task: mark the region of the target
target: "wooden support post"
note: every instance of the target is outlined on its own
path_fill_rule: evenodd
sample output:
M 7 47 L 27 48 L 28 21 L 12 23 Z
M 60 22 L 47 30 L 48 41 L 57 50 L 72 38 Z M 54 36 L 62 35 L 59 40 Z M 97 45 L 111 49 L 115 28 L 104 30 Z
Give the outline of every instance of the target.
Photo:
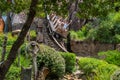
M 34 41 L 32 41 L 28 44 L 27 48 L 27 52 L 31 55 L 33 62 L 33 73 L 34 77 L 33 75 L 34 79 L 35 80 L 37 80 L 37 71 L 38 73 L 37 65 L 37 60 L 36 62 L 37 55 L 38 51 L 39 53 L 40 48 L 38 43 Z
M 7 41 L 8 37 L 7 34 L 5 34 L 4 39 L 4 41 L 2 47 L 3 48 L 2 51 L 2 56 L 1 61 L 4 61 L 6 52 Z
M 25 68 L 21 67 L 21 80 L 31 80 L 32 71 L 32 67 Z

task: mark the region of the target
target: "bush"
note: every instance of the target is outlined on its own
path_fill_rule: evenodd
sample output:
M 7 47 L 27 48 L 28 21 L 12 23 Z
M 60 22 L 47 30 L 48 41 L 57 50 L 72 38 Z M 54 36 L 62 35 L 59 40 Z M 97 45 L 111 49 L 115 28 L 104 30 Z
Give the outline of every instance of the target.
M 4 38 L 4 34 L 2 33 L 0 33 L 0 47 L 2 47 L 3 40 Z
M 71 39 L 78 40 L 85 40 L 86 38 L 86 36 L 87 32 L 86 27 L 82 27 L 82 29 L 78 31 L 70 31 L 71 37 Z
M 48 67 L 50 71 L 50 72 L 48 76 L 49 79 L 52 79 L 57 78 L 58 80 L 58 78 L 63 76 L 65 72 L 65 62 L 61 55 L 59 54 L 53 49 L 49 47 L 44 45 L 40 45 L 40 53 L 38 55 L 37 59 L 38 69 L 41 69 L 42 66 Z
M 118 13 L 113 13 L 107 14 L 109 15 L 104 18 L 97 18 L 97 19 L 93 21 L 88 23 L 81 28 L 81 30 L 74 32 L 76 31 L 71 31 L 71 38 L 77 40 L 87 40 L 98 41 L 104 43 L 120 43 L 120 22 L 119 24 L 120 18 L 119 20 L 120 16 L 120 12 L 116 12 Z
M 5 80 L 20 80 L 20 71 L 21 71 L 20 67 L 17 67 L 13 65 L 10 67 L 10 69 L 7 73 Z
M 111 76 L 111 80 L 120 80 L 120 69 L 118 70 L 116 70 Z
M 112 64 L 108 64 L 107 62 L 93 58 L 80 58 L 79 63 L 79 65 L 80 69 L 84 71 L 86 75 L 86 77 L 87 75 L 89 79 L 94 80 L 110 80 L 110 77 L 115 70 L 119 69 L 120 68 Z M 92 74 L 92 77 L 89 76 Z
M 67 52 L 69 53 L 63 52 L 59 52 L 65 60 L 66 70 L 65 68 L 66 72 L 71 73 L 75 70 L 76 60 L 76 55 L 72 53 Z
M 24 43 L 20 48 L 20 54 L 23 55 L 27 55 L 26 46 L 27 48 L 27 43 Z
M 6 54 L 5 58 L 7 56 L 12 46 L 12 45 L 16 39 L 18 37 L 12 37 L 10 32 L 9 34 L 8 32 L 7 37 L 7 41 L 6 50 Z M 2 52 L 3 46 L 4 38 L 6 34 L 0 33 L 0 52 Z
M 20 80 L 21 67 L 18 67 L 18 59 L 16 59 L 12 65 L 7 73 L 6 78 L 5 76 L 5 80 Z M 8 33 L 7 36 L 8 36 L 6 48 L 6 53 L 5 58 L 6 58 L 14 42 L 17 38 L 17 36 L 13 37 L 12 38 L 11 33 Z M 20 60 L 21 66 L 28 67 L 31 63 L 31 61 L 30 60 L 25 58 L 24 56 L 20 56 Z M 0 32 L 0 50 L 2 53 L 2 47 L 4 38 L 4 34 L 1 34 Z M 0 57 L 1 59 L 1 54 Z
M 80 58 L 79 63 L 79 68 L 83 70 L 86 74 L 88 74 L 92 72 L 94 72 L 94 71 L 98 66 L 103 64 L 107 64 L 107 62 L 93 58 Z
M 116 13 L 111 13 L 107 16 L 105 17 L 107 18 L 101 19 L 100 18 L 99 25 L 97 25 L 97 28 L 90 28 L 89 27 L 90 26 L 91 27 L 91 25 L 89 25 L 85 26 L 89 28 L 88 33 L 87 34 L 88 38 L 86 39 L 90 39 L 94 37 L 94 40 L 105 43 L 119 43 L 120 41 L 120 35 L 119 37 L 120 33 L 120 25 L 119 20 L 120 22 L 119 18 L 120 16 L 120 12 Z M 93 27 L 95 24 L 92 25 Z M 93 29 L 92 31 L 90 30 Z M 94 36 L 89 36 L 92 35 Z
M 7 34 L 8 38 L 7 41 L 7 45 L 14 45 L 12 44 L 16 41 L 17 37 L 17 36 L 12 37 L 11 33 L 9 33 Z
M 101 57 L 104 56 L 104 60 L 111 64 L 114 64 L 120 66 L 120 52 L 116 50 L 114 50 L 112 51 L 100 52 L 97 54 Z
M 7 73 L 5 80 L 20 80 L 21 67 L 18 67 L 18 58 L 17 58 L 12 65 Z M 20 58 L 20 66 L 27 67 L 28 67 L 32 64 L 30 59 L 25 59 L 27 58 L 21 55 Z
M 36 40 L 36 35 L 37 37 L 36 32 L 35 30 L 34 30 L 30 30 L 30 40 L 32 41 Z
M 35 30 L 31 30 L 30 32 L 30 36 L 33 38 L 34 37 L 36 37 L 36 33 Z
M 118 67 L 112 64 L 109 64 L 105 65 L 99 65 L 98 68 L 97 68 L 94 76 L 94 80 L 110 80 L 110 78 L 114 71 L 115 71 L 120 68 L 118 68 Z

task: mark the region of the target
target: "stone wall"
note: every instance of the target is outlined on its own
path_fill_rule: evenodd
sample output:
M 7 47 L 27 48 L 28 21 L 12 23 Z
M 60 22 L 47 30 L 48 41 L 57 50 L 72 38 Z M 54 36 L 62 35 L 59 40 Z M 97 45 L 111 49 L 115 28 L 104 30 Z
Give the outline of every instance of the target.
M 109 44 L 96 42 L 92 42 L 82 41 L 73 41 L 72 39 L 71 43 L 71 47 L 72 51 L 78 55 L 79 56 L 88 56 L 97 57 L 97 53 L 101 51 L 114 50 L 115 49 L 115 45 L 113 44 Z

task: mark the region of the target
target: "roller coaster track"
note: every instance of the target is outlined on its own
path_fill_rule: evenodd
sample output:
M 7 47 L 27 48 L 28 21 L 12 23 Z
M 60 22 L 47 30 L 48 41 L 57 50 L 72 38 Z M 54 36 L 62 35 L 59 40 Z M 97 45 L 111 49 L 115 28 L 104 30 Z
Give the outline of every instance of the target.
M 60 44 L 60 41 L 59 43 L 58 38 L 57 40 L 54 36 L 54 34 L 57 34 L 53 32 L 51 28 L 52 26 L 51 27 L 50 22 L 47 27 L 47 32 L 50 38 L 51 40 L 52 38 L 53 43 L 57 44 L 57 46 L 65 52 L 68 52 L 64 45 Z

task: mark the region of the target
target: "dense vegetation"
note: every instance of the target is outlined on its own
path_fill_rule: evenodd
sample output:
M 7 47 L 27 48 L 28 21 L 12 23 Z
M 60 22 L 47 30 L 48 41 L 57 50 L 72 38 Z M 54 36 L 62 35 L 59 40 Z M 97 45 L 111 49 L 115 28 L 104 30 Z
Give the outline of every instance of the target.
M 120 22 L 119 24 L 120 20 L 120 12 L 115 12 L 117 13 L 109 13 L 109 15 L 103 18 L 99 18 L 94 20 L 94 21 L 88 23 L 81 28 L 82 29 L 76 32 L 72 31 L 71 32 L 72 39 L 81 40 L 89 40 L 102 42 L 107 43 L 120 43 L 120 31 L 119 33 L 120 29 Z
M 84 75 L 85 75 L 87 79 L 91 80 L 108 80 L 110 79 L 112 75 L 116 74 L 115 71 L 119 69 L 119 61 L 120 53 L 117 51 L 109 51 L 105 52 L 100 52 L 99 55 L 102 56 L 106 56 L 101 58 L 105 60 L 105 61 L 93 58 L 88 58 L 82 57 L 80 58 L 78 64 L 79 62 L 79 69 L 83 71 L 84 71 Z M 65 73 L 71 73 L 75 71 L 76 59 L 76 58 L 75 54 L 71 53 L 59 52 L 45 45 L 41 44 L 40 47 L 40 54 L 39 52 L 37 59 L 38 67 L 39 71 L 41 67 L 44 66 L 45 66 L 49 68 L 51 72 L 50 73 L 48 78 L 58 78 L 64 76 Z M 18 66 L 18 58 L 17 58 L 10 69 L 6 76 L 6 78 L 7 80 L 11 80 L 15 79 L 16 80 L 20 80 L 20 77 L 21 67 Z M 31 60 L 29 57 L 27 59 L 26 54 L 25 48 L 27 43 L 26 43 L 21 46 L 21 52 L 20 50 L 21 55 L 20 60 L 20 66 L 26 67 L 30 67 L 28 66 L 32 65 Z M 16 37 L 12 37 L 10 33 L 9 32 L 7 47 L 7 53 L 5 54 L 8 54 L 11 47 L 11 44 L 15 41 Z M 2 43 L 2 37 L 3 39 L 4 35 L 1 35 L 0 39 Z M 1 52 L 2 51 L 2 47 L 0 47 Z M 34 36 L 34 33 L 33 35 L 30 36 Z M 35 32 L 33 31 L 32 31 L 33 33 Z M 1 43 L 0 45 L 2 45 Z M 43 64 L 44 62 L 44 65 Z
M 40 70 L 42 66 L 47 67 L 50 69 L 50 73 L 48 77 L 49 78 L 57 78 L 61 77 L 66 73 L 72 73 L 75 69 L 75 64 L 76 58 L 75 54 L 71 53 L 59 52 L 55 50 L 54 49 L 42 44 L 40 46 L 40 51 L 37 58 L 38 68 Z M 6 76 L 6 80 L 11 80 L 15 79 L 16 80 L 20 80 L 21 66 L 24 67 L 30 67 L 30 65 L 32 65 L 31 59 L 32 58 L 28 57 L 27 51 L 26 53 L 26 48 L 27 42 L 24 42 L 26 43 L 22 45 L 20 49 L 20 64 L 18 61 L 18 57 L 15 61 L 9 71 Z M 17 36 L 13 37 L 12 38 L 11 33 L 8 33 L 9 36 L 8 37 L 6 52 L 6 56 L 7 56 L 11 48 L 11 46 L 15 40 Z M 0 45 L 1 45 L 0 50 L 2 53 L 2 44 L 4 36 L 2 33 L 0 36 L 1 36 L 0 38 L 1 42 L 0 40 L 1 44 Z M 31 37 L 35 37 L 34 31 L 29 32 L 32 34 Z M 70 59 L 71 61 L 68 60 Z M 1 59 L 1 55 L 0 57 Z
M 100 60 L 92 58 L 80 58 L 79 63 L 80 70 L 81 68 L 85 73 L 86 76 L 88 76 L 88 80 L 110 80 L 111 79 L 111 75 L 112 75 L 114 71 L 118 70 L 120 68 L 117 66 L 112 64 L 108 64 L 107 62 Z
M 30 66 L 31 64 L 31 59 L 27 58 L 26 57 L 26 46 L 27 42 L 26 41 L 24 42 L 25 35 L 26 35 L 35 16 L 45 17 L 47 13 L 54 12 L 61 15 L 62 16 L 66 17 L 67 14 L 69 14 L 68 20 L 73 19 L 74 21 L 74 16 L 78 18 L 85 19 L 86 21 L 84 26 L 82 26 L 81 30 L 77 31 L 78 32 L 72 31 L 71 32 L 71 38 L 75 40 L 79 40 L 98 41 L 104 43 L 112 43 L 117 44 L 115 43 L 120 43 L 120 14 L 119 10 L 120 2 L 119 0 L 90 0 L 42 0 L 27 0 L 27 4 L 25 0 L 14 0 L 12 3 L 12 0 L 1 0 L 0 3 L 1 7 L 0 8 L 0 18 L 2 13 L 2 15 L 8 14 L 7 15 L 7 22 L 9 27 L 8 31 L 11 31 L 12 26 L 10 26 L 12 21 L 11 19 L 10 21 L 10 13 L 18 13 L 25 10 L 26 13 L 28 13 L 28 17 L 23 27 L 22 31 L 18 37 L 12 37 L 10 32 L 9 34 L 8 32 L 8 38 L 6 50 L 6 54 L 4 63 L 0 65 L 0 71 L 1 69 L 0 75 L 0 79 L 3 80 L 5 76 L 6 80 L 20 80 L 20 73 L 21 69 L 18 65 L 18 60 L 17 58 L 18 52 L 17 52 L 21 45 L 22 45 L 21 50 L 20 61 L 20 65 L 26 67 Z M 83 70 L 87 79 L 92 80 L 110 80 L 110 78 L 113 78 L 113 80 L 119 79 L 119 73 L 120 71 L 118 70 L 120 65 L 119 62 L 119 51 L 109 51 L 105 52 L 100 52 L 99 55 L 103 57 L 104 56 L 103 60 L 99 60 L 94 58 L 80 58 L 79 62 L 79 66 L 80 70 Z M 37 58 L 38 68 L 40 68 L 42 63 L 44 63 L 44 65 L 50 69 L 50 71 L 49 78 L 53 77 L 53 75 L 58 78 L 64 76 L 65 73 L 73 73 L 71 72 L 75 71 L 76 57 L 77 56 L 72 53 L 59 52 L 44 45 L 39 45 L 42 49 Z M 0 33 L 0 52 L 2 53 L 3 48 L 2 47 L 4 39 L 4 34 Z M 35 37 L 35 33 L 31 35 L 33 41 Z M 73 8 L 71 10 L 71 8 L 74 2 L 75 3 Z M 68 37 L 68 40 L 70 40 L 70 37 Z M 76 13 L 75 15 L 72 14 Z

